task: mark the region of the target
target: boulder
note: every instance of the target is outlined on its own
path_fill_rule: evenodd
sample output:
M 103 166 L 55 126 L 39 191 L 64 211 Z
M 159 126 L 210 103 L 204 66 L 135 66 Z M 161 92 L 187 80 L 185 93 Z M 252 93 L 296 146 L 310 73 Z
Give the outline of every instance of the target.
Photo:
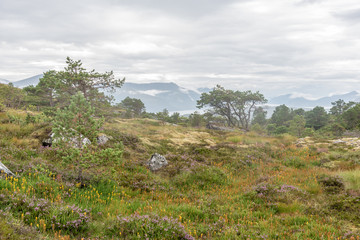
M 53 133 L 47 138 L 42 140 L 42 146 L 47 147 L 45 146 L 51 147 L 53 143 L 60 140 L 60 138 L 55 138 L 54 140 L 54 133 Z M 61 139 L 65 141 L 72 147 L 76 148 L 80 148 L 79 144 L 76 138 L 74 138 L 74 137 L 67 140 L 65 140 L 65 137 L 61 137 Z M 101 135 L 97 137 L 97 141 L 98 145 L 103 145 L 107 143 L 110 139 L 109 137 L 104 134 Z M 91 142 L 88 138 L 81 136 L 82 139 L 80 140 L 82 141 L 81 146 L 86 146 L 87 144 L 91 144 Z
M 157 153 L 154 153 L 151 157 L 147 164 L 149 167 L 151 171 L 156 171 L 167 165 L 168 165 L 168 163 L 165 157 Z
M 91 144 L 91 141 L 87 138 L 81 135 L 80 144 L 76 137 L 71 137 L 67 139 L 66 138 L 62 136 L 61 138 L 54 138 L 54 133 L 51 134 L 52 143 L 54 143 L 60 140 L 60 139 L 68 144 L 70 147 L 75 148 L 81 148 L 89 144 Z
M 3 164 L 2 164 L 1 160 L 0 163 L 0 172 L 3 172 L 7 174 L 7 175 L 16 176 Z
M 102 145 L 106 144 L 109 140 L 110 138 L 107 136 L 103 134 L 97 137 L 97 141 L 98 145 Z

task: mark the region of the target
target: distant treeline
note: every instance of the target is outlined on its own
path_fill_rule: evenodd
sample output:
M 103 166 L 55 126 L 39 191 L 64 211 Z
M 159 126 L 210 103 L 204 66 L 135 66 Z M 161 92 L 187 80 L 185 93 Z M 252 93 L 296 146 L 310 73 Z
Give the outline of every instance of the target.
M 20 108 L 35 111 L 40 111 L 49 116 L 53 115 L 57 109 L 61 109 L 69 105 L 71 97 L 80 92 L 95 110 L 96 116 L 131 118 L 148 118 L 157 119 L 161 121 L 185 126 L 202 127 L 211 124 L 233 128 L 239 128 L 247 131 L 251 130 L 265 134 L 274 135 L 288 133 L 298 137 L 311 136 L 317 134 L 330 136 L 340 136 L 347 130 L 358 130 L 360 126 L 360 103 L 352 102 L 345 102 L 341 99 L 332 103 L 332 107 L 328 113 L 323 107 L 318 106 L 309 111 L 302 109 L 292 109 L 284 105 L 277 106 L 270 119 L 266 118 L 267 113 L 262 106 L 267 101 L 261 93 L 257 92 L 228 90 L 218 85 L 208 93 L 203 93 L 197 103 L 198 108 L 205 108 L 206 112 L 202 114 L 195 112 L 185 117 L 176 112 L 170 115 L 167 109 L 157 113 L 146 113 L 145 104 L 139 99 L 127 97 L 120 103 L 114 105 L 112 95 L 105 95 L 100 89 L 111 92 L 123 85 L 125 79 L 116 79 L 112 72 L 99 73 L 94 70 L 88 71 L 82 67 L 82 62 L 73 60 L 68 57 L 66 61 L 67 66 L 61 71 L 50 70 L 45 73 L 36 86 L 29 86 L 22 89 L 17 88 L 11 84 L 0 84 L 0 112 L 7 108 Z

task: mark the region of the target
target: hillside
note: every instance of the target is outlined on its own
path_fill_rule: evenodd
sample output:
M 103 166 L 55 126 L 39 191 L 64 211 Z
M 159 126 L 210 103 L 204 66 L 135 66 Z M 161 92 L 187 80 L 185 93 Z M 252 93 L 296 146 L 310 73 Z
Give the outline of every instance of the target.
M 228 239 L 355 239 L 360 236 L 359 201 L 360 191 L 359 160 L 360 152 L 350 145 L 323 140 L 306 139 L 300 141 L 287 135 L 272 137 L 261 136 L 251 132 L 245 133 L 239 131 L 227 132 L 169 125 L 151 119 L 112 119 L 105 124 L 103 132 L 112 139 L 103 146 L 90 148 L 84 157 L 83 179 L 79 182 L 74 162 L 65 160 L 69 150 L 49 147 L 41 147 L 41 140 L 47 136 L 51 127 L 46 117 L 33 112 L 35 120 L 29 121 L 26 112 L 9 110 L 0 114 L 0 161 L 16 174 L 17 178 L 9 177 L 0 179 L 0 236 L 17 236 L 11 239 L 82 239 Z M 169 165 L 156 172 L 150 171 L 146 164 L 151 155 L 156 152 L 165 155 Z

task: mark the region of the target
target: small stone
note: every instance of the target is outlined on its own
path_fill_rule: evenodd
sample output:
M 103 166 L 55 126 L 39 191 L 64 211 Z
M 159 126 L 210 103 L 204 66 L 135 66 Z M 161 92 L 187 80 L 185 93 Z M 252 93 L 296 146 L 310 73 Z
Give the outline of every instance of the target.
M 147 164 L 149 167 L 151 171 L 156 171 L 167 165 L 168 165 L 168 163 L 165 157 L 157 153 L 154 153 L 151 157 Z

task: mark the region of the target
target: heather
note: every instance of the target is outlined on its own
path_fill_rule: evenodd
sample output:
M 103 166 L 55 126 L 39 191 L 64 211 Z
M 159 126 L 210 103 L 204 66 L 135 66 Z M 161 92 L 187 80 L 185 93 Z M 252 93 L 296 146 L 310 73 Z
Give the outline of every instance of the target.
M 358 152 L 344 145 L 335 145 L 320 139 L 310 146 L 296 146 L 297 138 L 288 135 L 264 136 L 254 132 L 233 131 L 229 132 L 164 124 L 150 119 L 115 119 L 105 122 L 103 130 L 111 139 L 104 145 L 89 147 L 79 153 L 69 148 L 53 147 L 43 147 L 37 136 L 47 131 L 48 125 L 45 120 L 26 124 L 26 113 L 21 111 L 13 111 L 21 121 L 10 122 L 9 113 L 0 113 L 1 124 L 0 159 L 17 177 L 2 175 L 0 182 L 0 236 L 4 239 L 214 239 L 357 239 L 359 235 L 360 190 L 358 186 Z M 170 163 L 155 173 L 149 170 L 146 163 L 153 152 L 163 154 Z M 77 163 L 68 158 L 72 154 L 82 161 Z M 82 178 L 78 175 L 79 165 L 82 169 Z

